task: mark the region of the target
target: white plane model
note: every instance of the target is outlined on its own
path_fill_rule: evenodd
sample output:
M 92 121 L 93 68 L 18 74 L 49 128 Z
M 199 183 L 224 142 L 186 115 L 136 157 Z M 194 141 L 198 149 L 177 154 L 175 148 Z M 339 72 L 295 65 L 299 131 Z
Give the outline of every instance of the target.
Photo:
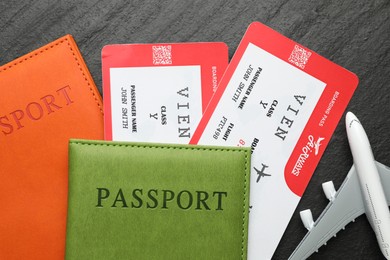
M 300 214 L 304 225 L 309 231 L 292 254 L 289 259 L 293 260 L 298 259 L 306 259 L 323 245 L 341 229 L 356 218 L 365 213 L 376 235 L 380 249 L 386 259 L 390 259 L 390 215 L 389 211 L 390 201 L 390 168 L 380 163 L 375 161 L 371 149 L 367 136 L 361 124 L 354 114 L 348 112 L 346 116 L 346 128 L 354 163 L 340 189 L 336 192 L 332 181 L 323 183 L 323 189 L 326 196 L 330 202 L 315 223 L 310 210 L 301 211 Z

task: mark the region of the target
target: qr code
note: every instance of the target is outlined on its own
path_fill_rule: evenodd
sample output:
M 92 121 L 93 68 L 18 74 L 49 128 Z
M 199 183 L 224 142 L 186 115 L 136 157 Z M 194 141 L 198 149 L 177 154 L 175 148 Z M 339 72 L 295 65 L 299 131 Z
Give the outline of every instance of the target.
M 172 60 L 171 49 L 172 49 L 171 45 L 167 45 L 165 46 L 152 46 L 153 50 L 153 64 L 156 65 L 161 65 L 172 64 Z
M 297 45 L 296 44 L 288 60 L 290 62 L 294 64 L 302 69 L 304 69 L 312 53 L 309 51 L 307 51 L 301 47 Z

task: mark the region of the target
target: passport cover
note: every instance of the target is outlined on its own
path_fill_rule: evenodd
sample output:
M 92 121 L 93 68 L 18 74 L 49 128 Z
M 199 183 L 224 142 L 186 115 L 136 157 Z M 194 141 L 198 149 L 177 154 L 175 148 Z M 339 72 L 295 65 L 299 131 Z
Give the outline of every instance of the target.
M 65 254 L 65 244 L 67 204 L 68 164 L 68 142 L 70 138 L 103 139 L 103 122 L 102 101 L 89 72 L 72 37 L 68 35 L 0 67 L 0 159 L 0 259 L 63 259 Z
M 66 250 L 66 259 L 246 259 L 247 249 L 249 176 L 250 166 L 250 148 L 238 148 L 151 144 L 99 141 L 71 140 L 69 146 L 69 193 Z

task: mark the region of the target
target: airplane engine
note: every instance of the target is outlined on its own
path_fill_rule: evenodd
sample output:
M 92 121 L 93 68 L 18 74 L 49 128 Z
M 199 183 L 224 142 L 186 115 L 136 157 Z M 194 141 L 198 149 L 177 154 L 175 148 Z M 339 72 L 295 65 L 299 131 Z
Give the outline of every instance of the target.
M 314 223 L 311 210 L 309 209 L 305 210 L 300 212 L 301 219 L 305 228 L 309 230 L 309 231 L 314 227 Z
M 332 181 L 330 181 L 323 183 L 322 186 L 324 193 L 328 200 L 333 201 L 335 197 L 336 193 L 336 191 L 334 187 L 334 185 Z

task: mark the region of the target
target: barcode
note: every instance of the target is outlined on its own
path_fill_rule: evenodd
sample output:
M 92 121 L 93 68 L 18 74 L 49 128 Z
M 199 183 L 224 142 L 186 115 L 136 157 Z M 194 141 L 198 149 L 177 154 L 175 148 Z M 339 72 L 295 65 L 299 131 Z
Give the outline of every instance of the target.
M 153 64 L 156 65 L 161 65 L 172 64 L 171 45 L 168 45 L 164 46 L 152 46 L 153 52 Z
M 294 64 L 302 69 L 304 69 L 312 53 L 309 51 L 307 51 L 301 47 L 297 45 L 296 44 L 288 60 L 290 62 Z

